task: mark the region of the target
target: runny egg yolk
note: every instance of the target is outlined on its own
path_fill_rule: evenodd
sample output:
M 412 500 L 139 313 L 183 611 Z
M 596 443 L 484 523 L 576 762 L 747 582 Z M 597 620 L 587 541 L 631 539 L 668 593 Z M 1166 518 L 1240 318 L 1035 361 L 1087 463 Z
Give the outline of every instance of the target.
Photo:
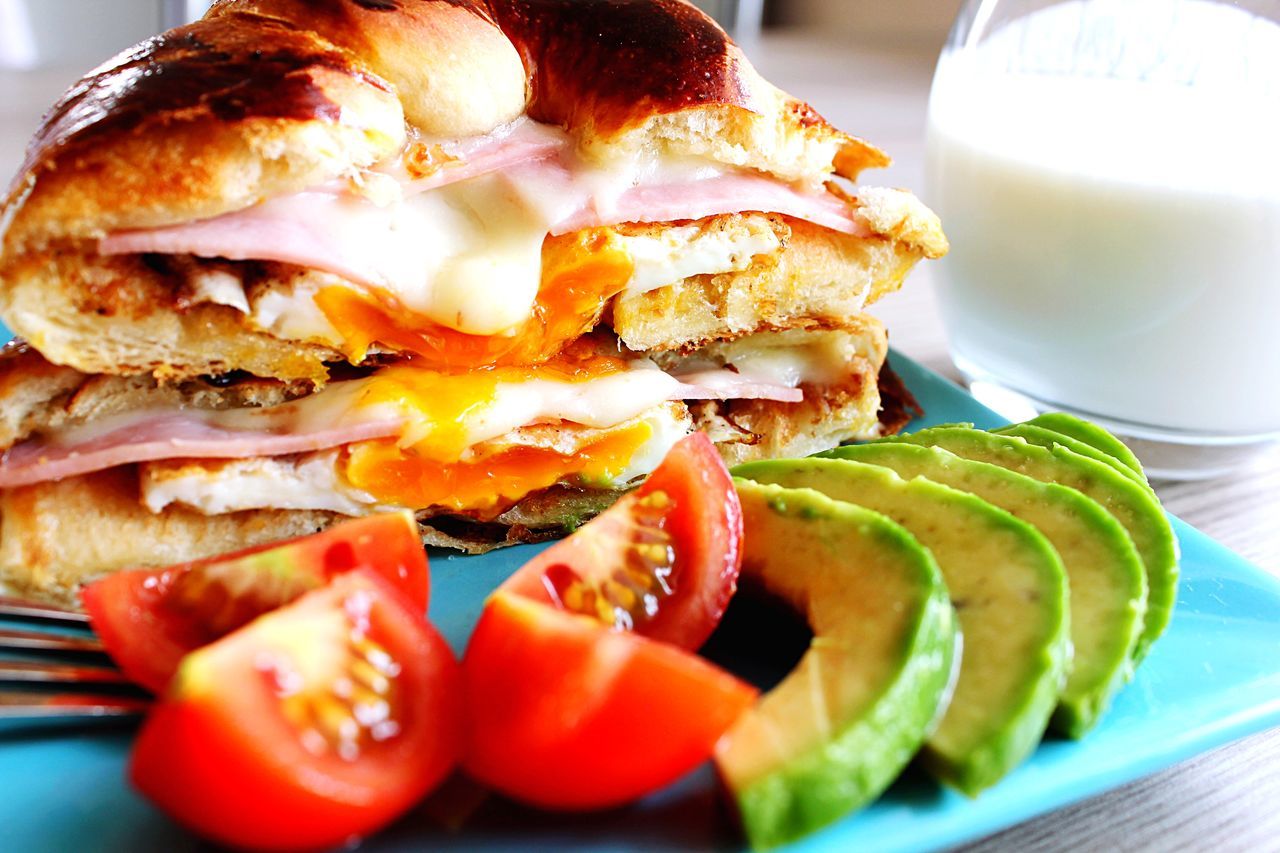
M 347 445 L 340 460 L 340 472 L 351 485 L 374 496 L 381 503 L 417 508 L 441 506 L 457 511 L 504 509 L 532 492 L 573 477 L 592 483 L 611 480 L 628 465 L 633 455 L 650 437 L 653 429 L 646 422 L 611 431 L 569 456 L 544 447 L 512 446 L 461 461 L 472 442 L 467 424 L 496 400 L 499 384 L 541 379 L 562 382 L 586 382 L 627 368 L 624 359 L 597 354 L 595 343 L 588 336 L 544 364 L 521 367 L 491 367 L 454 374 L 423 367 L 419 361 L 382 368 L 372 377 L 360 400 L 360 405 L 387 405 L 406 414 L 406 427 L 398 439 L 371 440 Z
M 562 382 L 584 382 L 626 369 L 627 363 L 621 358 L 597 354 L 594 341 L 586 337 L 546 363 L 522 367 L 492 367 L 459 372 L 446 372 L 425 367 L 417 360 L 383 368 L 369 378 L 359 402 L 362 407 L 386 406 L 402 413 L 406 419 L 405 427 L 396 445 L 413 450 L 416 454 L 440 462 L 455 462 L 474 441 L 467 428 L 470 421 L 495 401 L 499 384 L 506 383 L 516 384 L 538 379 Z
M 458 332 L 403 309 L 390 294 L 359 291 L 344 287 L 324 287 L 314 297 L 318 307 L 343 338 L 345 354 L 354 362 L 362 360 L 374 343 L 415 355 L 431 366 L 455 369 L 499 365 L 533 365 L 551 358 L 598 323 L 608 301 L 624 289 L 634 272 L 634 263 L 615 232 L 608 229 L 590 229 L 570 234 L 547 237 L 542 246 L 542 277 L 532 314 L 512 335 L 477 336 Z
M 368 441 L 348 446 L 343 456 L 342 473 L 350 484 L 371 494 L 382 503 L 418 508 L 440 507 L 459 512 L 473 511 L 490 512 L 504 510 L 533 492 L 575 477 L 584 482 L 607 482 L 623 471 L 634 454 L 653 432 L 650 425 L 644 422 L 611 432 L 570 456 L 545 448 L 516 446 L 467 462 L 441 463 L 410 449 L 404 449 L 391 440 Z

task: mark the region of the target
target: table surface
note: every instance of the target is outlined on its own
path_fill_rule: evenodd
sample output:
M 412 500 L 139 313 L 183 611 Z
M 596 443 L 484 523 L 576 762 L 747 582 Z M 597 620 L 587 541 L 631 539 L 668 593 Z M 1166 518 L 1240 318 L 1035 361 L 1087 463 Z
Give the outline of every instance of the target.
M 1148 850 L 1197 849 L 1280 851 L 1280 730 L 1273 730 L 1226 747 L 1117 790 L 1023 824 L 964 848 L 968 851 Z M 864 177 L 867 182 L 914 188 L 922 197 L 925 106 L 935 56 L 932 49 L 837 44 L 810 33 L 768 33 L 751 54 L 763 76 L 811 103 L 838 127 L 873 141 L 896 157 L 893 167 Z M 1261 456 L 1251 468 L 1226 478 L 1190 483 L 1157 482 L 1153 484 L 1168 510 L 1264 568 L 1280 575 L 1280 448 Z M 927 263 L 913 272 L 902 291 L 878 303 L 872 311 L 887 323 L 894 347 L 952 379 L 960 379 L 948 355 L 946 337 L 936 306 Z M 25 144 L 42 112 L 77 75 L 75 69 L 48 69 L 22 73 L 0 70 L 0 181 L 16 170 Z

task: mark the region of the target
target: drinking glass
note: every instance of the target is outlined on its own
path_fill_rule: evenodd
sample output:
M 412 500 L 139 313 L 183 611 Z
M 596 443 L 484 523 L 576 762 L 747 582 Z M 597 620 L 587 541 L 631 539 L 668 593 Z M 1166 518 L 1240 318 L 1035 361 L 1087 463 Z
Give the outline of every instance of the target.
M 1280 43 L 1280 0 L 971 0 L 961 10 L 936 70 L 928 112 L 927 195 L 944 221 L 953 249 L 938 268 L 940 305 L 956 364 L 981 400 L 1074 411 L 1108 426 L 1132 442 L 1156 475 L 1203 478 L 1227 471 L 1280 435 Z

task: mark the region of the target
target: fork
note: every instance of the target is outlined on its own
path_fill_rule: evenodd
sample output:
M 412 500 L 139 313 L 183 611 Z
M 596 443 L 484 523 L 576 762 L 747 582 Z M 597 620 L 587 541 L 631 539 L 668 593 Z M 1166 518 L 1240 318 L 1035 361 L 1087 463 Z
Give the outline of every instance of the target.
M 76 611 L 12 597 L 0 596 L 0 723 L 34 723 L 55 721 L 118 720 L 142 716 L 150 700 L 111 663 L 100 640 L 88 630 L 88 617 Z

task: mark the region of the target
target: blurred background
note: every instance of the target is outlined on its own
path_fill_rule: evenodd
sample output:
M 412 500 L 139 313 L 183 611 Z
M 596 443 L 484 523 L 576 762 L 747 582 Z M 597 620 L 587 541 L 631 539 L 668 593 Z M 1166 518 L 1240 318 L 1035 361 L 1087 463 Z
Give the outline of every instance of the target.
M 0 0 L 0 68 L 26 68 L 78 61 L 94 61 L 161 29 L 200 15 L 209 4 L 206 0 Z M 698 4 L 748 44 L 760 28 L 816 28 L 835 36 L 897 44 L 940 46 L 949 24 L 960 4 L 959 0 L 695 0 Z

